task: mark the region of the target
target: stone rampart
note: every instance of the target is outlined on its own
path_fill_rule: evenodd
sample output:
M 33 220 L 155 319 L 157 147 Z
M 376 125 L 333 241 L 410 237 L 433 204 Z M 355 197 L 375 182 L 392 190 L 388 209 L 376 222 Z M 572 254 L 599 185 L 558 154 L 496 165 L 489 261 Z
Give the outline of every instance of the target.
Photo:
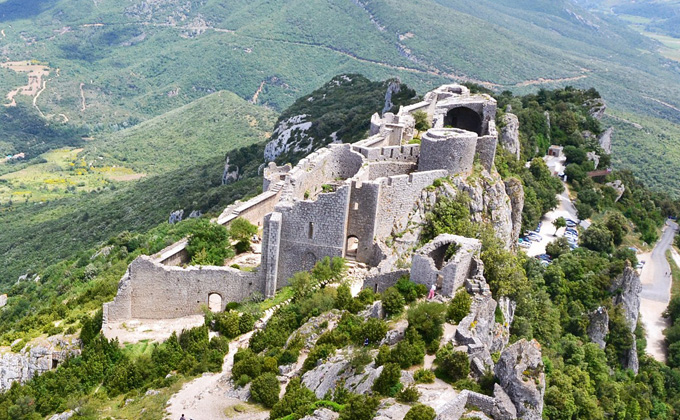
M 149 256 L 141 256 L 133 261 L 119 284 L 119 292 L 113 302 L 104 304 L 104 315 L 106 322 L 115 322 L 130 319 L 157 319 L 176 318 L 200 314 L 202 305 L 208 305 L 209 294 L 218 294 L 221 298 L 221 310 L 223 310 L 228 302 L 243 300 L 255 292 L 265 293 L 264 281 L 260 271 L 246 272 L 229 267 L 203 267 L 195 266 L 184 268 L 163 265 L 155 262 Z
M 378 213 L 378 205 L 380 194 L 380 187 L 379 183 L 369 182 L 361 182 L 353 181 L 351 191 L 348 217 L 347 238 L 354 237 L 357 239 L 357 253 L 355 259 L 360 262 L 370 264 L 374 255 L 374 239 Z
M 412 145 L 395 146 L 375 147 L 353 146 L 353 149 L 362 155 L 367 159 L 371 161 L 397 161 L 416 162 L 420 154 L 420 145 L 416 144 L 410 144 Z
M 367 179 L 370 180 L 377 180 L 375 179 L 399 175 L 407 175 L 416 171 L 417 169 L 417 164 L 412 162 L 379 161 L 381 162 L 371 162 L 368 167 L 368 174 Z
M 477 145 L 478 137 L 475 133 L 455 128 L 448 128 L 446 129 L 429 129 L 422 137 L 420 150 L 419 171 L 429 171 L 433 170 L 444 169 L 451 175 L 471 173 L 473 168 Z
M 284 184 L 281 182 L 272 186 L 270 190 L 264 192 L 242 203 L 238 202 L 231 205 L 226 208 L 217 219 L 217 223 L 221 225 L 228 226 L 231 222 L 237 218 L 242 218 L 259 227 L 262 227 L 262 222 L 265 215 L 273 211 L 281 196 Z
M 390 236 L 394 227 L 398 230 L 403 230 L 406 226 L 408 222 L 408 215 L 416 201 L 420 198 L 422 190 L 431 185 L 435 179 L 441 178 L 447 176 L 446 170 L 434 170 L 436 171 L 418 172 L 407 175 L 402 175 L 385 178 L 381 178 L 375 181 L 381 184 L 379 207 L 378 208 L 378 222 L 375 234 L 376 239 L 381 240 Z
M 323 190 L 324 185 L 353 177 L 362 167 L 364 160 L 360 154 L 351 150 L 351 145 L 347 144 L 332 145 L 311 154 L 306 158 L 301 160 L 298 164 L 287 176 L 287 184 L 284 188 L 282 199 L 290 200 L 295 199 L 301 200 L 314 197 Z
M 311 269 L 317 261 L 326 256 L 335 257 L 340 257 L 344 256 L 347 226 L 347 219 L 350 195 L 350 183 L 348 180 L 333 193 L 320 193 L 314 201 L 308 200 L 281 203 L 276 207 L 276 211 L 281 213 L 282 221 L 278 271 L 278 284 L 282 284 L 297 272 Z

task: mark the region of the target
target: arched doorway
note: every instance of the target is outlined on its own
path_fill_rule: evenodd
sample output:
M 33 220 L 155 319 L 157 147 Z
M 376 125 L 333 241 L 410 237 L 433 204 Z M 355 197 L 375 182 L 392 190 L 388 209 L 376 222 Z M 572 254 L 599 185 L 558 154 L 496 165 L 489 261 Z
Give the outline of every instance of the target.
M 218 312 L 222 311 L 222 297 L 220 294 L 216 293 L 211 293 L 208 297 L 208 306 L 210 311 L 213 312 Z
M 446 115 L 444 121 L 444 126 L 449 127 L 458 128 L 476 133 L 482 136 L 482 118 L 478 113 L 469 108 L 463 107 L 450 109 Z
M 349 236 L 347 239 L 345 257 L 350 260 L 356 260 L 358 249 L 359 241 L 357 237 L 355 236 Z

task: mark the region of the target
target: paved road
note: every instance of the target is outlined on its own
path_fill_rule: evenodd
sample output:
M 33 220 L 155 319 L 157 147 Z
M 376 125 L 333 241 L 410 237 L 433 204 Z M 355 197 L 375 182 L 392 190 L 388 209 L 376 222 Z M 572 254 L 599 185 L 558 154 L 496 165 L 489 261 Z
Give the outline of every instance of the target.
M 640 311 L 647 337 L 647 345 L 646 352 L 659 361 L 666 362 L 666 353 L 663 330 L 668 327 L 668 320 L 662 316 L 670 300 L 671 279 L 670 272 L 670 266 L 666 258 L 666 251 L 671 247 L 678 224 L 669 221 L 660 239 L 651 253 L 640 255 L 639 259 L 646 262 L 641 272 L 641 280 L 642 286 Z

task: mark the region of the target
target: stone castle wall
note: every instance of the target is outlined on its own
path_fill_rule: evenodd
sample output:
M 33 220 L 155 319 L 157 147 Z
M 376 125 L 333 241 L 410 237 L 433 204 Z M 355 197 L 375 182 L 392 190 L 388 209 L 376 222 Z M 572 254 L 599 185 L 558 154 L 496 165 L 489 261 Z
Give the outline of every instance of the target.
M 105 322 L 114 322 L 129 319 L 155 319 L 178 318 L 202 313 L 201 306 L 208 305 L 208 295 L 215 293 L 221 296 L 221 311 L 230 302 L 244 300 L 255 292 L 264 293 L 264 284 L 260 271 L 246 272 L 229 267 L 202 267 L 194 266 L 186 268 L 167 266 L 154 262 L 150 257 L 141 256 L 131 263 L 126 274 L 119 285 L 119 292 L 114 301 L 104 305 Z
M 226 226 L 234 220 L 238 218 L 242 218 L 259 227 L 262 227 L 262 223 L 265 215 L 272 212 L 280 199 L 284 185 L 282 181 L 273 186 L 267 191 L 242 203 L 236 203 L 227 207 L 217 219 L 217 223 Z
M 353 177 L 361 168 L 364 160 L 360 154 L 353 151 L 348 143 L 342 145 L 332 145 L 313 153 L 306 158 L 301 160 L 295 168 L 287 176 L 287 184 L 284 188 L 283 198 L 301 200 L 314 197 L 321 192 L 324 185 Z
M 320 193 L 315 201 L 307 200 L 282 203 L 275 209 L 282 214 L 281 236 L 279 252 L 278 279 L 279 284 L 283 283 L 297 272 L 311 269 L 317 261 L 326 256 L 333 257 L 344 257 L 350 192 L 349 180 L 332 193 Z
M 372 182 L 363 182 L 353 181 L 352 186 L 348 218 L 347 237 L 353 236 L 357 238 L 358 244 L 356 260 L 364 263 L 371 264 L 375 253 L 374 248 L 375 227 L 377 222 L 378 212 L 378 205 L 380 194 L 380 184 Z
M 399 230 L 403 229 L 408 223 L 408 215 L 414 204 L 420 197 L 423 189 L 431 185 L 435 179 L 441 178 L 447 176 L 448 172 L 444 170 L 435 170 L 426 172 L 418 172 L 407 175 L 402 175 L 386 178 L 382 178 L 377 180 L 381 185 L 378 209 L 378 221 L 375 233 L 375 239 L 384 239 L 391 235 L 394 226 L 398 226 Z

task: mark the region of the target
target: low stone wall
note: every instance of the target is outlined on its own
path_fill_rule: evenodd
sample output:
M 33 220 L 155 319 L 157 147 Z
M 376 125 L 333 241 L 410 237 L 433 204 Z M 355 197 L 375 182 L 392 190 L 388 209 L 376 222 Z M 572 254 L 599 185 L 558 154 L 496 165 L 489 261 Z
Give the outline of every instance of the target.
M 384 273 L 380 273 L 374 270 L 372 270 L 364 280 L 363 288 L 368 288 L 377 293 L 382 293 L 388 288 L 394 286 L 401 277 L 409 275 L 409 269 L 403 269 Z
M 237 218 L 242 218 L 259 227 L 262 227 L 262 223 L 265 215 L 273 211 L 280 198 L 282 191 L 283 183 L 278 183 L 269 190 L 242 203 L 237 202 L 227 207 L 217 219 L 217 223 L 226 226 Z
M 374 180 L 381 178 L 399 175 L 407 175 L 416 171 L 418 166 L 415 162 L 391 161 L 381 161 L 377 162 L 370 162 L 368 169 L 368 180 Z
M 195 266 L 184 268 L 163 265 L 155 262 L 149 256 L 141 256 L 133 261 L 119 284 L 118 293 L 113 302 L 104 304 L 104 315 L 106 322 L 115 322 L 130 319 L 168 319 L 200 314 L 202 305 L 208 305 L 209 294 L 218 294 L 221 298 L 221 311 L 230 301 L 241 301 L 255 292 L 265 293 L 264 277 L 259 271 L 245 272 L 229 267 L 203 267 Z

